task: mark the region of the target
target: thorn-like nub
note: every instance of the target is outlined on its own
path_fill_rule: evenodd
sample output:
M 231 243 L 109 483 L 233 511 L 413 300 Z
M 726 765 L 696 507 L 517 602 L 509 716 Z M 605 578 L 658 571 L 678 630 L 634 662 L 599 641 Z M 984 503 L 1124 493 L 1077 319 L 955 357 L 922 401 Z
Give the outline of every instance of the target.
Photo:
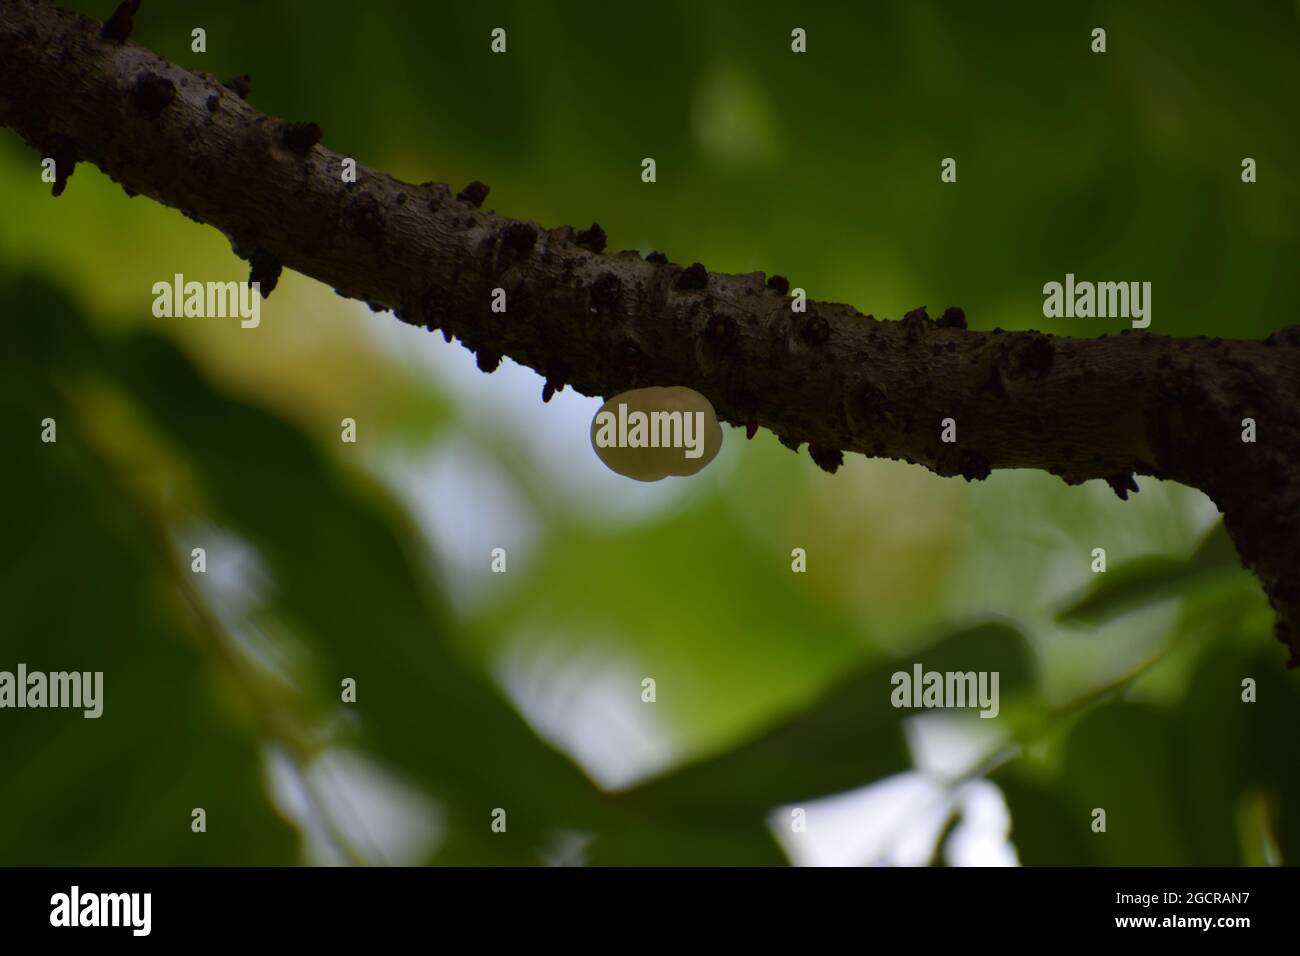
M 249 257 L 250 269 L 249 283 L 258 283 L 262 297 L 267 299 L 277 284 L 283 267 L 279 259 L 264 250 L 258 249 Z
M 123 0 L 101 29 L 101 37 L 112 42 L 123 43 L 129 38 L 133 28 L 133 18 L 139 9 L 141 0 Z
M 813 461 L 824 470 L 833 475 L 843 464 L 843 454 L 841 450 L 819 446 L 809 445 L 809 453 Z
M 222 84 L 235 93 L 242 99 L 247 101 L 251 93 L 252 83 L 252 77 L 248 74 L 242 74 Z
M 281 124 L 279 132 L 281 141 L 293 151 L 300 154 L 306 154 L 321 141 L 323 134 L 322 128 L 314 122 L 286 122 Z
M 480 207 L 487 197 L 490 191 L 490 187 L 476 180 L 469 184 L 457 194 L 457 199 L 463 202 L 467 202 L 476 207 Z
M 602 253 L 606 247 L 607 235 L 598 222 L 594 222 L 590 228 L 577 233 L 575 240 L 577 244 L 586 248 L 595 253 Z
M 139 112 L 150 115 L 159 113 L 172 103 L 176 96 L 176 86 L 170 79 L 151 72 L 143 72 L 136 77 L 130 92 L 131 102 Z
M 708 288 L 708 272 L 700 262 L 695 262 L 679 274 L 676 281 L 677 288 L 684 290 L 696 290 Z

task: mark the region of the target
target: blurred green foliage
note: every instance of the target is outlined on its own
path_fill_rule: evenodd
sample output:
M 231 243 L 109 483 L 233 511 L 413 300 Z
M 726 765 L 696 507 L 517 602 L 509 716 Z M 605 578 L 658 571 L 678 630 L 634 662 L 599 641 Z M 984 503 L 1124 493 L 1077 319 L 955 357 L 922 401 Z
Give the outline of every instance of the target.
M 461 379 L 437 375 L 459 347 L 356 308 L 302 277 L 285 276 L 257 332 L 150 315 L 150 285 L 162 277 L 240 278 L 242 268 L 216 232 L 122 191 L 84 165 L 54 202 L 31 150 L 0 133 L 0 482 L 0 668 L 104 670 L 107 706 L 98 721 L 59 711 L 0 711 L 0 863 L 544 862 L 574 833 L 591 863 L 783 863 L 770 814 L 916 770 L 955 793 L 966 780 L 991 778 L 1008 801 L 1012 840 L 1022 863 L 1268 863 L 1300 861 L 1300 779 L 1290 730 L 1300 702 L 1255 582 L 1241 570 L 1202 495 L 1147 480 L 1132 502 L 1036 474 L 1002 473 L 970 487 L 892 462 L 855 461 L 831 477 L 763 435 L 748 444 L 729 431 L 723 458 L 667 499 L 614 519 L 537 462 L 525 419 L 540 393 L 505 393 L 489 415 Z M 643 7 L 188 0 L 145 4 L 134 38 L 177 62 L 224 78 L 250 72 L 258 108 L 325 127 L 327 145 L 408 179 L 491 183 L 490 207 L 547 224 L 602 222 L 613 248 L 657 249 L 725 271 L 780 271 L 814 295 L 893 317 L 919 304 L 964 306 L 974 328 L 1042 328 L 1041 285 L 1065 274 L 1153 282 L 1153 332 L 1255 337 L 1291 323 L 1300 223 L 1296 170 L 1300 33 L 1293 3 L 1006 5 L 901 2 L 865 6 L 665 3 Z M 385 467 L 397 451 L 424 462 L 468 447 L 508 491 L 535 534 L 504 577 L 439 533 Z M 1001 670 L 1004 708 L 994 736 L 963 768 L 936 770 L 919 757 L 909 713 L 889 706 L 890 674 L 919 660 L 932 669 Z M 339 750 L 360 754 L 391 789 L 418 794 L 438 837 L 378 852 L 359 833 L 393 806 L 340 808 L 315 768 Z M 590 753 L 629 748 L 628 707 L 658 745 L 616 785 L 602 779 Z M 233 586 L 213 587 L 190 572 L 190 547 L 252 555 Z M 438 498 L 471 529 L 501 520 L 479 505 Z M 1079 319 L 1049 330 L 1088 336 L 1118 329 Z M 560 396 L 545 419 L 557 435 L 574 424 Z M 343 414 L 361 422 L 360 447 L 337 442 Z M 789 53 L 791 27 L 808 30 L 809 54 Z M 487 52 L 494 26 L 508 29 L 509 53 Z M 659 182 L 639 183 L 641 157 L 657 158 Z M 808 574 L 790 574 L 791 548 L 808 549 Z M 1092 27 L 1108 29 L 1108 53 L 1088 52 Z M 1092 548 L 1106 547 L 1111 570 L 1089 574 Z M 1241 157 L 1258 160 L 1259 183 L 1240 183 Z M 190 808 L 206 808 L 210 833 L 190 832 Z M 958 159 L 958 183 L 938 183 L 944 156 Z M 602 712 L 591 695 L 612 685 L 620 703 Z M 39 442 L 44 417 L 58 420 L 58 444 Z M 208 53 L 190 52 L 192 27 L 207 29 Z M 657 679 L 655 705 L 640 702 L 642 676 Z M 357 704 L 339 702 L 342 679 L 357 680 Z M 102 18 L 112 2 L 65 4 Z M 508 810 L 508 833 L 491 831 L 494 808 Z M 1091 832 L 1093 809 L 1106 809 L 1107 834 Z M 1257 703 L 1242 703 L 1243 679 L 1258 682 Z

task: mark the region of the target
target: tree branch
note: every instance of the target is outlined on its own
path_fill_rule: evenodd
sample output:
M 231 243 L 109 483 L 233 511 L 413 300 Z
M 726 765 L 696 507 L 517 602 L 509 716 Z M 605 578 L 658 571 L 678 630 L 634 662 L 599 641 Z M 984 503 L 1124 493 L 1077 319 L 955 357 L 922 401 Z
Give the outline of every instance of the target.
M 1033 332 L 968 331 L 958 309 L 933 322 L 922 308 L 897 321 L 882 321 L 846 305 L 809 302 L 806 314 L 793 313 L 784 278 L 717 274 L 630 252 L 605 255 L 603 230 L 546 229 L 479 209 L 487 188 L 475 183 L 454 197 L 445 183 L 408 184 L 358 163 L 356 184 L 342 182 L 342 155 L 319 145 L 320 127 L 265 116 L 209 75 L 192 73 L 125 39 L 130 17 L 110 30 L 39 0 L 6 0 L 0 8 L 0 121 L 59 164 L 60 192 L 72 159 L 94 163 L 131 194 L 143 194 L 223 231 L 268 292 L 282 264 L 417 325 L 458 337 L 490 372 L 506 355 L 546 376 L 545 397 L 565 385 L 598 397 L 649 384 L 690 386 L 709 397 L 723 422 L 772 430 L 790 448 L 806 443 L 815 462 L 833 472 L 847 451 L 914 462 L 942 475 L 981 480 L 994 468 L 1041 468 L 1072 484 L 1103 478 L 1124 498 L 1136 473 L 1178 481 L 1205 491 L 1219 506 L 1245 564 L 1257 573 L 1277 614 L 1277 636 L 1300 658 L 1300 326 L 1253 341 L 1171 338 L 1142 331 L 1082 340 Z M 1245 416 L 1257 420 L 1258 443 L 1240 440 Z M 940 441 L 943 418 L 957 421 L 958 442 Z M 506 290 L 508 312 L 490 311 L 494 288 Z

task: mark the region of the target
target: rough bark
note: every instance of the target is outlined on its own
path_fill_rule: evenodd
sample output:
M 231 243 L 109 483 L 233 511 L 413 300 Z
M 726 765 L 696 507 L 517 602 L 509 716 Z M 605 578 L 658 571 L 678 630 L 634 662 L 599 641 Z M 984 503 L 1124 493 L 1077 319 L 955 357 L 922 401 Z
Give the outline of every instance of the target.
M 0 121 L 60 164 L 60 193 L 72 159 L 93 163 L 122 185 L 222 230 L 268 292 L 282 264 L 415 324 L 459 338 L 490 372 L 505 355 L 546 375 L 545 397 L 566 385 L 600 397 L 644 385 L 686 385 L 707 395 L 724 422 L 773 430 L 792 449 L 806 443 L 815 462 L 833 471 L 846 451 L 905 460 L 973 481 L 1001 468 L 1041 468 L 1072 484 L 1103 478 L 1124 498 L 1138 473 L 1181 482 L 1205 491 L 1219 506 L 1245 565 L 1256 571 L 1277 614 L 1277 635 L 1300 661 L 1300 326 L 1257 341 L 1170 338 L 1141 331 L 1083 340 L 1032 332 L 968 331 L 958 309 L 935 321 L 920 309 L 897 321 L 881 321 L 848 305 L 808 302 L 806 314 L 795 314 L 780 276 L 717 274 L 630 252 L 605 255 L 603 230 L 541 227 L 480 210 L 487 188 L 476 182 L 455 195 L 445 183 L 408 184 L 358 163 L 356 184 L 342 182 L 342 155 L 320 145 L 320 127 L 272 119 L 244 101 L 248 85 L 187 71 L 124 38 L 121 19 L 110 29 L 39 0 L 1 0 L 0 5 Z M 1257 421 L 1258 443 L 1242 443 L 1242 418 Z M 940 421 L 955 418 L 958 442 L 942 443 Z M 507 291 L 507 312 L 490 311 L 494 288 Z

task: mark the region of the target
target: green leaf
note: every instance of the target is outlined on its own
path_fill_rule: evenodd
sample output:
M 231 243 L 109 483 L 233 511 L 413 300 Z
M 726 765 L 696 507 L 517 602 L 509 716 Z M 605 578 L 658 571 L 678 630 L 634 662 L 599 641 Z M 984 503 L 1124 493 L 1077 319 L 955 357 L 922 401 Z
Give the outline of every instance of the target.
M 1024 692 L 1031 684 L 1033 671 L 1028 648 L 1021 633 L 1008 624 L 994 621 L 959 630 L 906 659 L 872 664 L 839 681 L 815 702 L 733 750 L 687 766 L 625 792 L 620 799 L 636 807 L 674 808 L 676 812 L 725 817 L 735 814 L 759 815 L 774 807 L 849 790 L 910 768 L 911 762 L 901 723 L 917 711 L 893 707 L 891 675 L 918 663 L 927 671 L 1000 671 L 1000 693 L 1014 695 Z
M 1263 801 L 1271 839 L 1280 851 L 1282 863 L 1291 867 L 1300 864 L 1300 762 L 1296 758 L 1296 715 L 1300 713 L 1300 673 L 1286 670 L 1279 665 L 1280 653 L 1272 647 L 1262 646 L 1252 650 L 1234 667 L 1219 666 L 1216 691 L 1223 695 L 1224 705 L 1237 713 L 1236 721 L 1242 729 L 1234 742 L 1244 768 L 1239 793 Z M 1255 680 L 1257 700 L 1253 703 L 1243 702 L 1242 681 L 1247 678 Z
M 1028 775 L 1018 761 L 1006 765 L 990 776 L 1001 788 L 1012 815 L 1012 838 L 1022 863 L 1029 865 L 1183 865 L 1193 860 L 1179 803 L 1184 798 L 1177 756 L 1178 728 L 1168 712 L 1142 704 L 1116 700 L 1093 708 L 1077 720 L 1066 737 L 1063 759 L 1056 773 L 1046 778 Z M 1106 831 L 1094 832 L 1095 813 L 1104 810 Z
M 64 385 L 105 374 L 201 488 L 209 512 L 192 516 L 252 546 L 265 570 L 265 615 L 307 652 L 307 664 L 294 674 L 302 700 L 333 709 L 344 737 L 433 794 L 462 844 L 483 854 L 530 860 L 547 833 L 560 825 L 590 826 L 598 815 L 595 788 L 569 760 L 540 739 L 491 682 L 454 652 L 442 599 L 412 559 L 418 552 L 400 508 L 360 477 L 339 471 L 299 431 L 261 408 L 232 399 L 210 386 L 176 348 L 152 334 L 100 339 L 61 298 L 41 286 L 25 282 L 9 313 L 37 321 L 45 313 L 58 317 L 58 337 L 19 336 L 14 374 L 5 374 L 7 423 L 22 454 L 5 476 L 12 542 L 33 542 L 32 561 L 6 562 L 4 647 L 17 654 L 27 642 L 49 650 L 28 662 L 107 671 L 110 715 L 69 732 L 58 757 L 29 731 L 17 765 L 40 785 L 28 795 L 36 814 L 52 793 L 75 792 L 79 763 L 63 759 L 80 748 L 109 785 L 86 816 L 122 839 L 134 833 L 136 814 L 149 812 L 187 838 L 189 806 L 204 806 L 213 825 L 223 799 L 246 807 L 248 846 L 235 839 L 185 845 L 174 853 L 218 852 L 247 863 L 285 846 L 257 827 L 258 819 L 276 819 L 261 783 L 259 761 L 266 728 L 252 726 L 227 757 L 211 683 L 217 676 L 228 699 L 249 710 L 254 688 L 213 661 L 212 649 L 195 644 L 174 584 L 162 570 L 166 555 L 102 464 L 83 429 L 101 411 Z M 40 421 L 49 414 L 59 418 L 59 443 L 40 444 Z M 168 796 L 190 802 L 175 822 L 157 811 Z M 52 659 L 57 626 L 73 645 L 65 663 Z M 490 832 L 493 808 L 508 808 L 509 836 Z M 344 707 L 338 699 L 342 679 L 357 680 L 357 703 Z M 152 775 L 130 771 L 143 760 L 157 769 Z M 112 770 L 111 760 L 122 760 L 123 776 Z M 143 834 L 135 840 L 148 861 Z
M 1248 642 L 1207 642 L 1173 710 L 1114 698 L 1081 716 L 1063 737 L 1063 758 L 1055 774 L 1033 777 L 1019 760 L 1005 765 L 989 777 L 1002 788 L 1013 818 L 1012 838 L 1025 865 L 1240 865 L 1260 858 L 1265 844 L 1280 851 L 1284 862 L 1300 859 L 1300 770 L 1289 756 L 1294 750 L 1291 735 L 1294 715 L 1300 708 L 1300 687 L 1259 644 L 1256 634 Z M 1107 811 L 1107 832 L 1093 833 L 1091 815 L 1095 807 Z M 1199 618 L 1185 625 L 1191 629 L 1217 632 L 1220 625 Z M 1255 680 L 1257 701 L 1243 701 L 1243 680 Z
M 0 434 L 6 435 L 6 466 L 0 470 L 0 524 L 6 556 L 0 565 L 0 669 L 13 673 L 21 662 L 29 671 L 102 673 L 102 715 L 87 719 L 79 709 L 5 709 L 0 717 L 0 753 L 4 753 L 5 783 L 0 789 L 0 859 L 9 865 L 290 864 L 298 861 L 298 838 L 266 798 L 259 730 L 230 707 L 194 640 L 193 632 L 160 565 L 129 512 L 109 490 L 73 414 L 32 367 L 0 360 Z M 50 315 L 39 296 L 16 296 L 0 289 L 0 309 L 37 326 Z M 39 425 L 46 416 L 57 419 L 57 443 L 41 443 Z M 199 807 L 207 813 L 207 833 L 191 832 L 191 811 Z
M 1081 816 L 1069 803 L 1059 789 L 1050 783 L 1027 776 L 1013 763 L 1004 766 L 990 776 L 990 780 L 998 785 L 1010 811 L 1012 824 L 1010 838 L 1015 845 L 1019 861 L 1025 866 L 1084 866 L 1099 865 L 1097 845 L 1089 840 L 1096 836 L 1089 828 L 1090 819 L 1087 815 Z
M 495 806 L 508 807 L 512 838 L 538 841 L 549 826 L 583 822 L 596 791 L 570 760 L 542 741 L 494 687 L 457 654 L 450 639 L 451 624 L 438 596 L 414 567 L 415 542 L 400 537 L 395 505 L 355 476 L 342 474 L 299 432 L 258 407 L 231 399 L 211 387 L 173 346 L 145 334 L 125 340 L 116 352 L 117 382 L 132 393 L 158 430 L 192 463 L 212 503 L 217 521 L 253 545 L 266 563 L 278 614 L 316 658 L 320 695 L 334 695 L 345 676 L 357 681 L 357 701 L 347 712 L 360 720 L 362 743 L 384 761 L 426 785 L 459 823 L 491 840 L 490 813 Z
M 1201 586 L 1241 568 L 1240 558 L 1220 521 L 1209 531 L 1189 558 L 1185 560 L 1161 557 L 1145 557 L 1126 562 L 1099 575 L 1097 582 L 1058 611 L 1058 620 L 1069 623 L 1098 624 L 1150 602 L 1183 594 L 1195 586 Z

